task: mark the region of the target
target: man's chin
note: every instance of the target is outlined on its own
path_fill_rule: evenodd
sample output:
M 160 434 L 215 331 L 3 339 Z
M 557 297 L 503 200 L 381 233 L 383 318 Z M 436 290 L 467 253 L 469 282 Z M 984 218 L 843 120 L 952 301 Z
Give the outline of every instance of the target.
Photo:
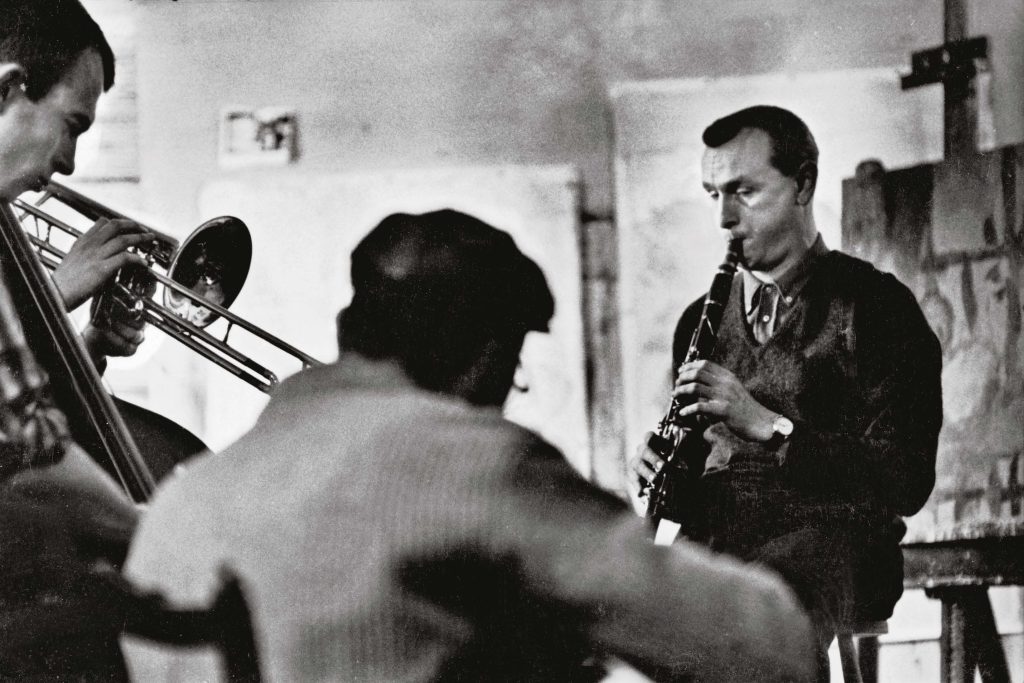
M 20 182 L 10 183 L 4 184 L 0 183 L 0 201 L 7 202 L 11 202 L 22 194 L 28 191 L 39 191 L 35 188 L 41 187 L 38 181 L 22 181 Z
M 17 182 L 6 182 L 0 181 L 0 201 L 5 202 L 11 202 L 27 189 L 25 183 Z

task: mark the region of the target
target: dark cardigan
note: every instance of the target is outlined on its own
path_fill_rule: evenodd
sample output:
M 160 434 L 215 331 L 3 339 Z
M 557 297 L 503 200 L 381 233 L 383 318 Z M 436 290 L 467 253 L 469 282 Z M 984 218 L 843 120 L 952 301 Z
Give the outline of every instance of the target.
M 759 345 L 750 332 L 742 310 L 742 278 L 735 278 L 712 360 L 733 371 L 759 403 L 794 420 L 794 435 L 782 451 L 738 438 L 719 423 L 706 429 L 704 448 L 685 447 L 692 474 L 703 472 L 703 458 L 711 448 L 707 463 L 727 463 L 724 468 L 706 472 L 693 484 L 699 491 L 683 514 L 691 517 L 696 535 L 704 535 L 713 547 L 746 556 L 783 535 L 813 528 L 830 538 L 841 536 L 848 540 L 831 550 L 852 553 L 850 535 L 859 537 L 858 545 L 872 548 L 863 560 L 869 567 L 874 551 L 891 557 L 905 528 L 898 516 L 913 514 L 924 505 L 934 484 L 937 441 L 941 422 L 941 350 L 912 293 L 893 276 L 880 272 L 867 263 L 833 250 L 817 260 L 794 307 L 765 344 Z M 681 362 L 700 315 L 702 299 L 689 306 L 678 323 L 674 339 L 674 368 Z

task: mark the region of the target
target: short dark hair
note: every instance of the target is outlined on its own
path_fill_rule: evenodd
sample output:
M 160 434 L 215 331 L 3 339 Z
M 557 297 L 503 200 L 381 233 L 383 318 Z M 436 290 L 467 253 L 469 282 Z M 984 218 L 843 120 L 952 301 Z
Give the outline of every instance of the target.
M 78 0 L 0 0 L 0 62 L 21 64 L 26 73 L 26 96 L 35 101 L 45 97 L 84 51 L 91 49 L 97 50 L 102 62 L 104 77 L 103 87 L 105 92 L 113 86 L 115 73 L 114 54 L 102 31 Z
M 354 293 L 349 307 L 341 312 L 338 323 L 339 347 L 372 358 L 397 359 L 411 378 L 424 389 L 439 390 L 472 365 L 489 340 L 516 342 L 529 330 L 546 330 L 554 309 L 554 301 L 540 267 L 520 251 L 510 235 L 470 215 L 448 209 L 416 215 L 400 213 L 387 216 L 358 245 L 351 256 L 351 275 Z
M 744 129 L 750 128 L 762 130 L 769 136 L 772 145 L 771 164 L 785 176 L 794 177 L 805 162 L 810 162 L 817 165 L 819 151 L 814 138 L 804 121 L 790 111 L 779 107 L 766 105 L 757 105 L 741 110 L 717 120 L 705 129 L 702 136 L 703 143 L 712 149 L 725 144 L 733 139 Z

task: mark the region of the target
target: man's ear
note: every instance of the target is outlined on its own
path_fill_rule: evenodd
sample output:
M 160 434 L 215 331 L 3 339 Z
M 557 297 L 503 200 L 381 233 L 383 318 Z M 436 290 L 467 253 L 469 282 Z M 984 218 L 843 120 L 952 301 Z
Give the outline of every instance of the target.
M 816 186 L 818 171 L 817 165 L 813 162 L 809 161 L 805 161 L 801 165 L 797 172 L 795 178 L 797 185 L 797 193 L 796 200 L 798 205 L 805 206 L 809 205 L 813 197 Z
M 25 79 L 25 70 L 17 63 L 8 62 L 0 64 L 0 111 L 6 108 L 11 100 L 12 96 L 16 94 L 21 94 Z

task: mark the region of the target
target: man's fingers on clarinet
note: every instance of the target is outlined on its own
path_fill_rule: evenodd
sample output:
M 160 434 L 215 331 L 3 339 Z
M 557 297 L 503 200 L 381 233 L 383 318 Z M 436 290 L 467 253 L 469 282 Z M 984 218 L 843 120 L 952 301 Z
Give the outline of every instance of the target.
M 648 441 L 653 433 L 648 433 L 642 444 L 638 447 L 635 455 L 632 461 L 631 466 L 635 474 L 644 481 L 650 482 L 660 470 L 664 464 L 664 459 L 651 449 L 648 445 Z

